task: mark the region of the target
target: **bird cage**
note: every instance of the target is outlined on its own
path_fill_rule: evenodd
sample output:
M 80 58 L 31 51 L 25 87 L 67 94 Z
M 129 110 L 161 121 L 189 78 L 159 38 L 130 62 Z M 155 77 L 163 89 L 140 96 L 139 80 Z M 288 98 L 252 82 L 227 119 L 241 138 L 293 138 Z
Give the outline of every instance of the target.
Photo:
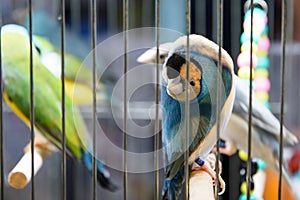
M 214 138 L 216 146 L 214 163 L 222 162 L 222 166 L 215 165 L 216 175 L 220 172 L 226 184 L 225 194 L 218 195 L 223 180 L 217 175 L 213 185 L 210 177 L 204 179 L 197 175 L 203 172 L 191 173 L 189 167 L 184 168 L 183 182 L 178 199 L 204 199 L 201 189 L 191 192 L 193 188 L 207 186 L 210 199 L 300 199 L 295 192 L 300 188 L 299 179 L 299 145 L 285 145 L 285 126 L 298 139 L 300 119 L 299 110 L 300 94 L 297 80 L 300 72 L 297 66 L 300 62 L 298 54 L 300 33 L 298 29 L 300 18 L 296 10 L 300 6 L 297 1 L 245 0 L 216 1 L 204 0 L 151 0 L 95 0 L 11 1 L 3 0 L 0 5 L 0 25 L 1 29 L 0 50 L 1 98 L 3 102 L 0 107 L 0 200 L 28 199 L 161 199 L 164 191 L 167 165 L 163 138 L 165 105 L 161 93 L 165 88 L 163 69 L 172 55 L 173 46 L 164 49 L 161 44 L 168 42 L 174 43 L 180 37 L 184 38 L 186 73 L 187 82 L 191 80 L 189 73 L 193 68 L 194 34 L 201 35 L 214 42 L 216 72 L 215 103 L 212 107 L 215 123 Z M 245 89 L 248 98 L 244 118 L 247 128 L 247 136 L 239 139 L 248 147 L 246 152 L 240 151 L 229 156 L 221 154 L 223 130 L 223 95 L 221 75 L 227 53 L 233 60 L 232 71 L 239 76 L 240 63 L 238 59 L 245 49 L 250 53 L 246 55 L 247 69 L 244 82 L 250 86 Z M 268 82 L 250 81 L 259 73 L 251 69 L 259 61 L 252 59 L 254 54 L 259 54 L 256 28 L 260 22 L 256 17 L 257 9 L 265 14 L 262 29 L 269 45 L 264 54 L 269 70 L 260 73 L 267 76 Z M 16 62 L 23 69 L 22 61 L 28 64 L 28 71 L 14 71 L 28 81 L 28 85 L 17 89 L 17 81 L 10 83 L 12 90 L 20 90 L 24 97 L 20 104 L 8 95 L 8 83 L 5 74 L 8 70 L 7 64 Z M 278 174 L 265 163 L 251 159 L 254 150 L 252 137 L 257 137 L 265 144 L 276 150 L 278 162 Z M 189 166 L 190 145 L 189 136 L 193 130 L 190 113 L 197 112 L 192 104 L 186 103 L 182 108 L 183 145 L 185 149 L 182 153 L 182 166 Z M 15 41 L 8 41 L 20 46 L 16 48 L 4 46 L 10 36 L 4 37 L 5 33 L 13 31 L 7 24 L 22 27 L 22 38 L 26 32 L 27 47 Z M 275 124 L 279 130 L 272 138 L 256 135 L 255 123 L 263 127 L 265 123 Z M 257 111 L 263 116 L 267 114 L 257 108 L 255 98 L 267 100 L 265 104 L 274 118 L 270 121 L 256 121 Z M 47 88 L 51 88 L 55 76 L 54 84 L 60 87 L 53 93 L 49 93 L 49 100 L 54 95 L 57 101 L 51 105 L 44 103 L 48 101 Z M 39 65 L 57 66 L 56 70 L 48 69 L 47 73 L 53 73 L 49 79 L 42 76 L 45 72 L 38 71 Z M 255 189 L 253 189 L 253 172 L 263 165 L 262 179 L 254 180 Z M 259 83 L 268 88 L 267 94 L 259 93 L 261 97 L 254 97 Z M 139 63 L 144 59 L 141 55 L 152 48 L 150 58 L 144 63 Z M 294 188 L 290 188 L 284 179 L 286 168 Z M 240 47 L 244 44 L 243 34 L 248 27 L 248 47 Z M 188 101 L 190 92 L 186 83 L 186 92 L 182 99 Z M 71 127 L 79 131 L 76 136 L 70 134 Z M 19 59 L 23 51 L 27 52 L 25 61 Z M 27 106 L 24 111 L 19 107 L 23 101 Z M 51 121 L 43 121 L 42 116 L 47 116 Z M 106 180 L 99 185 L 98 179 Z M 112 183 L 106 182 L 109 175 Z M 254 88 L 255 94 L 247 88 Z M 38 97 L 46 94 L 44 100 Z M 166 59 L 165 65 L 159 62 Z M 38 83 L 45 83 L 45 88 Z M 231 116 L 231 109 L 226 120 Z M 76 71 L 71 71 L 77 66 Z M 277 143 L 271 143 L 276 139 Z

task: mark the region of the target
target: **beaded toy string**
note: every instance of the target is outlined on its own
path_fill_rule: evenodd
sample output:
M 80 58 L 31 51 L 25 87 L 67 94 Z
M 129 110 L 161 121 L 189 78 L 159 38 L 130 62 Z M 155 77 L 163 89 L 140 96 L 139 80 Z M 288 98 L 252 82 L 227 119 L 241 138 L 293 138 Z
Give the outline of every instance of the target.
M 252 63 L 253 69 L 253 87 L 256 99 L 269 108 L 269 92 L 271 85 L 269 78 L 268 80 L 269 72 L 268 74 L 269 63 L 268 52 L 270 45 L 270 41 L 268 37 L 268 16 L 267 18 L 268 6 L 264 0 L 254 0 L 253 21 Z M 249 85 L 250 71 L 249 67 L 250 65 L 250 35 L 251 17 L 250 0 L 245 3 L 244 9 L 245 13 L 243 25 L 243 32 L 240 39 L 241 45 L 241 52 L 237 58 L 238 72 L 238 76 L 243 79 L 244 79 L 246 84 Z M 251 193 L 250 199 L 253 200 L 263 199 L 263 194 L 265 183 L 265 172 L 266 164 L 260 160 L 252 160 L 251 167 Z M 246 200 L 247 196 L 246 194 L 247 190 L 246 181 L 247 153 L 240 150 L 238 154 L 241 160 L 240 169 L 241 182 L 240 187 L 241 194 L 238 200 Z M 255 181 L 256 177 L 261 180 L 259 181 Z

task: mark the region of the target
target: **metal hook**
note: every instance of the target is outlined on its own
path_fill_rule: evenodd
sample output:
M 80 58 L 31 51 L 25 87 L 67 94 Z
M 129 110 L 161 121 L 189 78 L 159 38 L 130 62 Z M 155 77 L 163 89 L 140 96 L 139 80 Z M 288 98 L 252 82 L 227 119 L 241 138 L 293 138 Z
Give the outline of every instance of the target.
M 253 0 L 253 4 L 256 5 L 260 6 L 264 11 L 267 16 L 268 10 L 268 6 L 266 2 L 264 1 L 266 0 Z M 246 13 L 250 8 L 251 4 L 251 0 L 247 0 L 244 5 L 244 12 Z

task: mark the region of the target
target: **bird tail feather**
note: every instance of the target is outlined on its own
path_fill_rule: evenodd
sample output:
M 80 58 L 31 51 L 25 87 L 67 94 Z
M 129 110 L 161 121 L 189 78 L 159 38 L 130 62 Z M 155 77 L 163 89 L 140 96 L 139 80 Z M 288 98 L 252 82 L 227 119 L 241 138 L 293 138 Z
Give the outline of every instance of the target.
M 184 168 L 183 166 L 172 179 L 166 178 L 164 184 L 164 186 L 162 190 L 162 199 L 165 200 L 177 200 L 182 198 L 180 198 L 181 194 L 182 189 L 183 191 L 184 175 Z
M 284 131 L 285 141 L 286 141 L 291 145 L 295 145 L 299 142 L 298 141 L 297 137 L 286 129 L 284 129 Z
M 98 182 L 103 188 L 108 189 L 108 190 L 113 192 L 119 189 L 119 187 L 114 184 L 110 179 L 110 175 L 108 171 L 105 168 L 101 160 L 97 159 L 97 178 Z M 88 152 L 83 152 L 82 159 L 83 163 L 92 174 L 93 166 L 93 156 Z

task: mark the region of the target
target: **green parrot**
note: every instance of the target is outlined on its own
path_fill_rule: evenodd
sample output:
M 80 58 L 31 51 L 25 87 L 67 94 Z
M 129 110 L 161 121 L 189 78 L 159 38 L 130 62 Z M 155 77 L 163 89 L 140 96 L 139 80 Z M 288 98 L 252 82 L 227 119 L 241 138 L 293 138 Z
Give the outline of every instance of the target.
M 73 102 L 79 105 L 92 105 L 92 71 L 84 65 L 82 63 L 78 58 L 66 52 L 65 57 L 65 83 L 67 95 L 71 98 Z M 61 78 L 61 57 L 59 51 L 49 40 L 45 38 L 40 36 L 34 35 L 33 40 L 34 44 L 40 55 L 40 60 L 57 78 Z M 101 102 L 105 104 L 109 104 L 109 96 L 106 85 L 100 81 L 98 81 L 96 91 L 97 89 L 97 101 Z
M 29 74 L 30 64 L 29 58 L 30 52 L 30 44 L 28 32 L 24 27 L 11 24 L 2 27 L 1 32 L 2 45 L 3 85 L 3 97 L 5 101 L 18 117 L 21 118 L 29 127 L 30 105 L 30 78 Z M 40 61 L 38 51 L 34 47 L 33 52 L 34 86 L 34 113 L 35 119 L 34 123 L 35 129 L 61 150 L 62 130 L 61 120 L 62 116 L 61 107 L 61 81 L 54 76 Z M 92 161 L 93 156 L 90 152 L 91 148 L 91 144 L 87 128 L 81 115 L 78 108 L 72 102 L 70 98 L 66 94 L 65 99 L 65 125 L 67 152 L 68 155 L 84 164 L 91 173 L 92 169 Z M 117 186 L 111 181 L 109 173 L 104 167 L 103 163 L 97 159 L 97 175 L 99 184 L 103 187 L 111 191 L 117 190 Z

